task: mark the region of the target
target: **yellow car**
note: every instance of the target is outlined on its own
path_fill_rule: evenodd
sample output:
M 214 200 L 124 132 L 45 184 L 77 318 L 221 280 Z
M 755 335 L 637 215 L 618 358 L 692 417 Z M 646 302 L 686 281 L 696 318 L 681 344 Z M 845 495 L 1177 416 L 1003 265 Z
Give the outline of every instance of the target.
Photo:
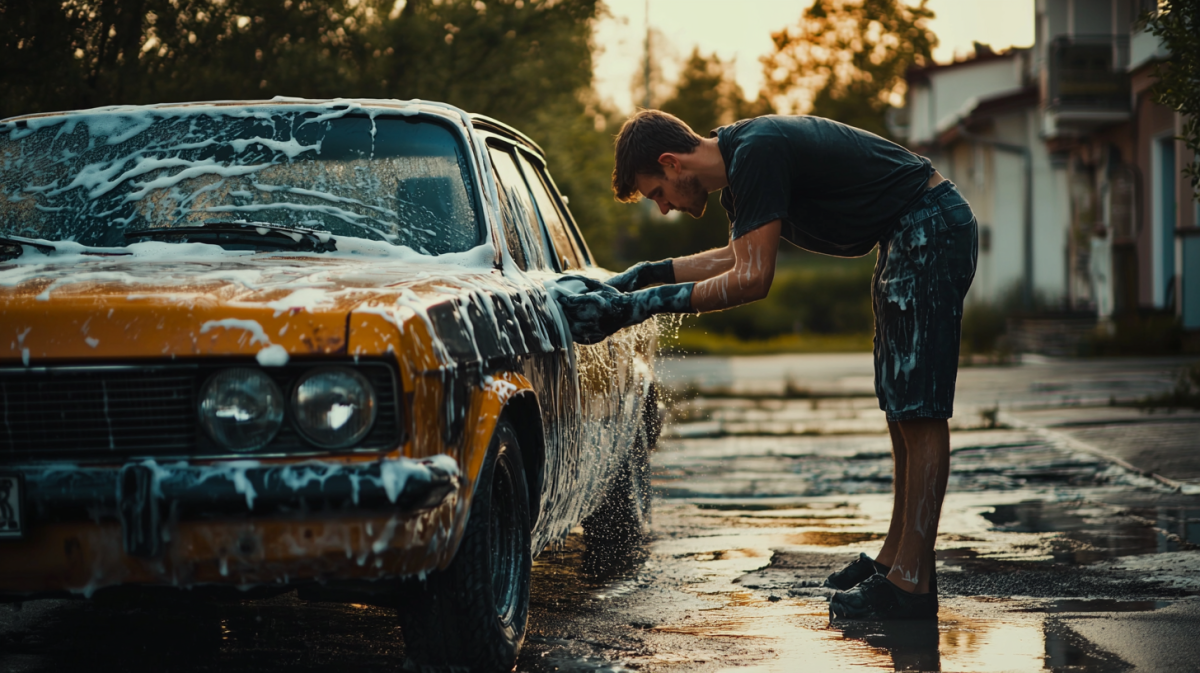
M 165 587 L 256 596 L 297 589 L 303 597 L 397 605 L 409 655 L 419 665 L 508 671 L 525 637 L 532 557 L 583 521 L 590 545 L 624 546 L 644 532 L 649 513 L 647 454 L 657 437 L 653 324 L 626 330 L 598 345 L 576 346 L 553 297 L 563 273 L 602 278 L 534 142 L 500 122 L 424 101 L 274 99 L 269 101 L 118 107 L 12 118 L 0 122 L 0 601 Z

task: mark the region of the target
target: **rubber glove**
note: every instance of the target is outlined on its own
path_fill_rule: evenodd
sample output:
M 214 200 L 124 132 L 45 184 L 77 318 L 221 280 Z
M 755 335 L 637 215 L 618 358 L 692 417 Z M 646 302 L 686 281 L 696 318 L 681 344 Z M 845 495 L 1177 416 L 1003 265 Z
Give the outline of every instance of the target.
M 672 258 L 656 262 L 639 262 L 625 271 L 608 279 L 607 284 L 623 292 L 631 292 L 651 285 L 662 284 L 672 284 L 676 283 Z
M 662 313 L 695 313 L 691 306 L 691 299 L 694 283 L 674 284 L 628 293 L 622 293 L 608 285 L 586 278 L 587 290 L 576 294 L 561 294 L 556 297 L 566 317 L 575 343 L 592 344 L 602 341 L 623 328 L 639 324 L 654 315 Z

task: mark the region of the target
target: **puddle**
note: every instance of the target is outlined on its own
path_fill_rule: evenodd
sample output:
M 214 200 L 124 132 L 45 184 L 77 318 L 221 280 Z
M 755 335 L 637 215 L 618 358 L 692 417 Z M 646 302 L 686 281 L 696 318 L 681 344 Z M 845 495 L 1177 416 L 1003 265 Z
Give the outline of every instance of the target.
M 1200 509 L 1181 507 L 1123 508 L 1085 501 L 1059 502 L 1030 501 L 993 506 L 992 511 L 981 513 L 1000 532 L 1023 533 L 1061 533 L 1060 537 L 1048 540 L 1047 552 L 1057 561 L 1079 564 L 1088 564 L 1107 559 L 1123 556 L 1195 549 L 1200 539 Z
M 552 606 L 557 612 L 573 605 L 584 611 L 589 603 L 628 594 L 644 586 L 646 582 L 638 576 L 640 572 L 653 573 L 655 565 L 649 559 L 644 548 L 622 559 L 598 558 L 588 552 L 579 534 L 572 534 L 561 544 L 544 550 L 532 564 L 531 605 L 537 607 Z
M 744 549 L 736 549 L 734 550 L 721 550 L 690 555 L 686 558 L 699 562 L 722 561 L 744 558 L 761 558 L 765 555 L 760 550 Z
M 739 672 L 815 670 L 1126 671 L 1130 665 L 1082 637 L 1084 620 L 1117 620 L 1115 613 L 1151 612 L 1173 602 L 1147 599 L 1176 596 L 1128 572 L 1122 578 L 1077 567 L 1110 558 L 1192 548 L 1200 539 L 1200 511 L 1192 500 L 1179 507 L 1144 506 L 1166 501 L 1160 493 L 1138 493 L 1092 457 L 1072 453 L 1019 429 L 958 432 L 938 557 L 945 596 L 937 622 L 829 622 L 824 576 L 861 552 L 876 553 L 891 514 L 891 460 L 887 435 L 746 436 L 787 424 L 793 429 L 857 421 L 852 408 L 732 401 L 699 409 L 727 437 L 702 439 L 665 438 L 654 457 L 655 539 L 648 547 L 646 564 L 602 575 L 582 573 L 586 551 L 577 540 L 537 561 L 534 602 L 548 621 L 530 638 L 542 667 L 521 666 L 519 670 L 560 671 L 690 670 Z
M 809 531 L 785 537 L 788 544 L 804 546 L 839 547 L 882 539 L 886 536 L 882 533 L 860 532 L 821 531 Z
M 1130 670 L 1131 666 L 1114 655 L 1100 649 L 1073 631 L 1065 624 L 1057 620 L 1048 620 L 1045 625 L 1045 635 L 1046 667 L 1055 670 L 1077 670 L 1092 673 L 1118 673 Z
M 790 499 L 785 501 L 763 502 L 754 502 L 743 500 L 733 500 L 722 502 L 693 502 L 698 509 L 703 510 L 733 511 L 743 513 L 773 512 L 775 516 L 784 516 L 778 512 L 794 510 L 805 512 L 804 516 L 813 516 L 813 510 L 834 510 L 848 507 L 847 503 L 823 502 L 799 503 Z
M 1172 601 L 1153 600 L 1126 601 L 1107 599 L 1069 599 L 1054 601 L 1039 610 L 1050 613 L 1095 613 L 1118 612 L 1146 612 L 1170 606 Z
M 943 607 L 937 622 L 927 621 L 862 622 L 833 625 L 830 630 L 839 631 L 845 639 L 860 641 L 889 656 L 894 670 L 944 670 L 997 671 L 1086 670 L 1090 673 L 1105 673 L 1129 670 L 1129 666 L 1118 658 L 1096 647 L 1072 631 L 1058 619 L 983 619 L 965 616 Z

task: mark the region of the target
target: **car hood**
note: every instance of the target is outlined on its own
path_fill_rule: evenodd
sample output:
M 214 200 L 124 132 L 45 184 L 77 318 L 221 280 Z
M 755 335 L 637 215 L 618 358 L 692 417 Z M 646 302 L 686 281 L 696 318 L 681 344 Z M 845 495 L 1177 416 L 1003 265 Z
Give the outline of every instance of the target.
M 196 249 L 196 255 L 176 255 L 168 259 L 130 255 L 37 255 L 29 252 L 13 262 L 0 264 L 0 360 L 36 365 L 39 361 L 73 359 L 132 359 L 169 357 L 254 355 L 264 365 L 281 364 L 294 355 L 372 355 L 396 349 L 407 323 L 422 323 L 432 335 L 429 309 L 463 296 L 482 294 L 503 287 L 503 275 L 490 266 L 489 248 L 469 259 L 454 257 L 449 262 L 380 256 L 248 254 Z

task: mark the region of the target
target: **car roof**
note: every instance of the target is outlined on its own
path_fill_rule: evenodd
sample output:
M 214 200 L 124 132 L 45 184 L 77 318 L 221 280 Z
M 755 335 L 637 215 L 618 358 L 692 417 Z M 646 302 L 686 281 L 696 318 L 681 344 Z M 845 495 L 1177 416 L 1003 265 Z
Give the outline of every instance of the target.
M 238 107 L 253 108 L 279 106 L 309 107 L 334 110 L 354 107 L 384 111 L 412 111 L 414 107 L 421 112 L 431 113 L 469 123 L 475 128 L 496 134 L 531 150 L 544 159 L 545 153 L 539 145 L 527 136 L 509 125 L 488 116 L 466 112 L 452 105 L 422 100 L 346 98 L 324 99 L 309 99 L 278 96 L 271 99 L 181 102 L 140 105 L 121 105 L 84 109 L 26 114 L 0 119 L 0 123 L 6 123 L 63 116 L 115 113 L 129 113 L 148 110 L 165 111 L 217 107 L 227 108 Z
M 468 115 L 476 129 L 490 132 L 522 145 L 534 152 L 544 161 L 545 153 L 537 143 L 521 132 L 506 124 L 488 116 L 473 113 Z
M 118 105 L 93 108 L 28 114 L 0 119 L 0 124 L 52 118 L 102 114 L 131 114 L 150 110 L 168 112 L 173 110 L 194 111 L 206 108 L 235 108 L 306 107 L 319 110 L 342 110 L 350 108 L 407 114 L 419 112 L 434 114 L 466 124 L 471 122 L 470 116 L 464 111 L 451 105 L 421 100 L 344 98 L 326 99 L 309 99 L 278 96 L 272 99 L 250 100 L 225 100 L 163 103 L 140 105 Z

